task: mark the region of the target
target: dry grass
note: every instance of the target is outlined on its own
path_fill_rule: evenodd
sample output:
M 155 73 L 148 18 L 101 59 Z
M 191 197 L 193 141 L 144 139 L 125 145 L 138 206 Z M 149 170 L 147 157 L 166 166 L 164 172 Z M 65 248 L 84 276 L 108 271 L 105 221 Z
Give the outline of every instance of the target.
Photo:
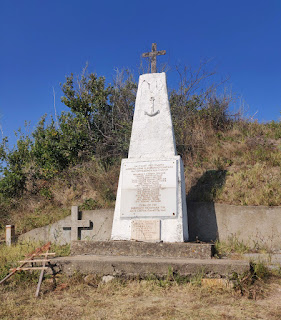
M 222 192 L 218 195 L 217 200 L 219 202 L 227 203 L 228 199 L 232 199 L 231 204 L 240 205 L 251 205 L 260 206 L 258 205 L 276 206 L 281 204 L 281 187 L 280 183 L 281 179 L 280 172 L 280 167 L 269 167 L 264 163 L 258 162 L 251 166 L 244 166 L 237 171 L 229 170 Z
M 96 286 L 90 286 L 84 283 L 79 276 L 69 279 L 61 278 L 57 287 L 54 291 L 50 280 L 43 281 L 42 294 L 38 301 L 34 297 L 36 284 L 24 283 L 20 284 L 16 287 L 11 283 L 0 288 L 1 298 L 0 319 L 8 319 L 88 319 L 186 319 L 256 319 L 279 320 L 281 316 L 281 302 L 280 298 L 281 286 L 281 279 L 274 279 L 263 285 L 263 293 L 255 300 L 244 297 L 232 289 L 228 289 L 208 287 L 200 287 L 189 284 L 180 285 L 173 283 L 167 287 L 161 287 L 152 281 L 133 281 L 121 282 L 116 280 L 106 284 L 100 283 Z
M 215 132 L 211 127 L 201 128 L 200 134 L 195 134 L 191 153 L 187 153 L 183 156 L 185 164 L 186 184 L 186 188 L 189 201 L 212 201 L 238 205 L 256 205 L 277 206 L 281 205 L 281 131 L 281 125 L 238 122 L 230 129 L 223 132 Z

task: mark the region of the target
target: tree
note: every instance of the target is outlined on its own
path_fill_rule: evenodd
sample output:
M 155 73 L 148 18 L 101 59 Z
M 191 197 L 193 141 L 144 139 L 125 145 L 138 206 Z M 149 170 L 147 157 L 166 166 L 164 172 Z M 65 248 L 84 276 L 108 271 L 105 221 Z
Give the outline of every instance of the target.
M 87 74 L 85 68 L 80 76 L 75 82 L 73 74 L 65 78 L 66 82 L 62 85 L 62 89 L 64 96 L 61 100 L 75 115 L 81 122 L 85 122 L 91 145 L 87 146 L 88 150 L 99 159 L 106 162 L 111 162 L 115 158 L 120 156 L 127 152 L 133 115 L 133 110 L 135 98 L 136 84 L 133 80 L 132 74 L 128 70 L 118 72 L 113 86 L 110 85 L 106 86 L 104 77 L 99 77 L 93 73 Z

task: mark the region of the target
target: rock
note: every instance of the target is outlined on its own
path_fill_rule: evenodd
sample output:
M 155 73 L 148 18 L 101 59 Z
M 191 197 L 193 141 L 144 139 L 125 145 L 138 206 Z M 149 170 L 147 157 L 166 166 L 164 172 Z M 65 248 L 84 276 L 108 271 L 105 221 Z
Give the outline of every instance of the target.
M 115 277 L 110 275 L 106 275 L 108 276 L 103 276 L 102 278 L 102 282 L 107 283 L 113 280 Z
M 232 281 L 227 280 L 229 279 L 223 279 L 221 278 L 217 279 L 207 278 L 203 278 L 201 282 L 202 286 L 210 287 L 225 288 L 234 288 L 235 283 Z
M 85 275 L 84 282 L 87 284 L 94 287 L 98 287 L 98 283 L 96 275 L 92 274 L 90 274 L 86 276 Z

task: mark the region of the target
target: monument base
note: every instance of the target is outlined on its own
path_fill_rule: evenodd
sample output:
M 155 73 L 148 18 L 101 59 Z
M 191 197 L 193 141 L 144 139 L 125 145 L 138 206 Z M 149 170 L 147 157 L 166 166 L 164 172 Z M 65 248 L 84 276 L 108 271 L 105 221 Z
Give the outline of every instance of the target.
M 73 274 L 78 271 L 83 274 L 111 275 L 115 277 L 119 277 L 145 279 L 153 274 L 157 278 L 166 278 L 170 270 L 179 275 L 188 277 L 199 273 L 208 277 L 230 277 L 233 273 L 242 274 L 250 270 L 249 262 L 244 260 L 216 259 L 212 259 L 214 246 L 213 244 L 192 243 L 152 243 L 129 241 L 73 241 L 71 245 L 71 252 L 73 256 L 61 257 L 52 259 L 52 264 L 55 268 L 69 275 Z
M 188 235 L 185 188 L 184 173 L 183 165 L 180 156 L 175 156 L 171 158 L 160 160 L 122 159 L 115 209 L 112 229 L 111 240 L 133 240 L 153 242 L 183 242 L 188 240 Z

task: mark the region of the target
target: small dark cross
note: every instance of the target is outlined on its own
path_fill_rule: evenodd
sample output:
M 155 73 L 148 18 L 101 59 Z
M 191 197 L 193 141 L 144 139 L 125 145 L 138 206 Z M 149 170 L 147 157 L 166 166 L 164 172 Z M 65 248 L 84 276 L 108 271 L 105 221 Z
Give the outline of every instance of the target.
M 157 51 L 157 45 L 156 43 L 152 43 L 152 52 L 143 53 L 142 56 L 143 57 L 149 57 L 151 61 L 151 73 L 156 73 L 156 59 L 157 55 L 164 55 L 166 54 L 166 50 Z

